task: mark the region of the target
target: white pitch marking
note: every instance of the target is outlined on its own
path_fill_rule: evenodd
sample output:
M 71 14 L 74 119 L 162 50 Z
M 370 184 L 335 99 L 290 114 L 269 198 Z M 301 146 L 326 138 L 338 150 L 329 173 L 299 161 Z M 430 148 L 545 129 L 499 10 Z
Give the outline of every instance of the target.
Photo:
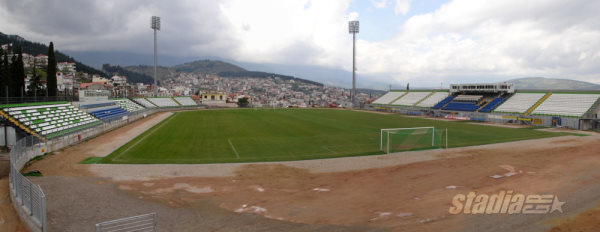
M 239 155 L 234 146 L 229 138 L 228 137 L 228 141 L 237 158 L 240 159 Z
M 323 146 L 323 148 L 333 153 L 334 154 L 339 154 L 339 153 L 334 151 L 330 149 L 326 146 Z
M 130 150 L 130 149 L 134 147 L 142 141 L 146 139 L 145 138 L 152 134 L 157 130 L 160 128 L 177 115 L 178 114 L 174 114 L 166 120 L 162 124 L 155 128 L 150 132 L 130 146 L 128 148 L 117 155 L 113 160 L 120 160 L 119 157 L 123 154 Z

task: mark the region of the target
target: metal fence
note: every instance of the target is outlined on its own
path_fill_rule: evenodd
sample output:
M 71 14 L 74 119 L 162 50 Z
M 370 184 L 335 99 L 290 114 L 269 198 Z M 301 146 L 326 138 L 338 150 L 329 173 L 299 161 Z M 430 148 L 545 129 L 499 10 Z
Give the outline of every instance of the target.
M 40 186 L 32 183 L 31 181 L 22 175 L 19 171 L 25 164 L 29 157 L 34 157 L 42 153 L 36 149 L 43 150 L 40 146 L 41 142 L 37 137 L 29 136 L 18 141 L 12 148 L 10 155 L 10 187 L 13 204 L 21 216 L 25 215 L 29 216 L 32 220 L 24 220 L 29 227 L 34 227 L 41 228 L 41 231 L 46 231 L 46 215 L 45 196 Z
M 156 232 L 156 212 L 147 214 L 130 217 L 109 221 L 96 224 L 96 232 L 106 232 L 129 231 L 136 231 L 142 232 L 149 231 Z
M 45 232 L 47 230 L 46 221 L 46 205 L 45 196 L 40 186 L 33 183 L 19 172 L 31 159 L 63 148 L 81 142 L 145 117 L 159 111 L 152 109 L 132 113 L 126 118 L 103 123 L 96 126 L 76 131 L 56 137 L 46 141 L 34 136 L 28 136 L 21 139 L 11 148 L 10 155 L 10 187 L 13 204 L 24 222 L 33 231 L 41 231 Z

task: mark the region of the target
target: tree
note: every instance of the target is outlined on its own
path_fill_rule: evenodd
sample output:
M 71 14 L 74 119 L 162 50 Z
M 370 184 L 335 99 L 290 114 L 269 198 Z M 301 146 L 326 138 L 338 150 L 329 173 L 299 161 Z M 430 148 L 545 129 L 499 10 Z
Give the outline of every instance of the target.
M 22 52 L 22 47 L 19 45 L 17 48 L 17 59 L 15 63 L 12 64 L 16 67 L 15 68 L 14 79 L 16 88 L 15 93 L 15 97 L 21 97 L 25 95 L 25 76 L 26 78 L 23 59 Z
M 3 56 L 2 63 L 1 65 L 4 73 L 3 75 L 2 82 L 0 88 L 1 88 L 2 96 L 3 97 L 9 96 L 9 92 L 8 90 L 10 86 L 9 85 L 11 78 L 12 75 L 11 70 L 11 66 L 9 65 L 8 52 L 5 52 Z
M 10 76 L 7 79 L 8 92 L 9 97 L 17 97 L 18 95 L 17 93 L 18 89 L 16 81 L 17 71 L 18 73 L 17 66 L 17 56 L 13 54 L 12 57 L 10 64 L 10 73 L 9 71 Z
M 46 88 L 48 89 L 48 96 L 53 96 L 51 97 L 57 96 L 57 82 L 56 71 L 57 67 L 56 60 L 54 52 L 54 47 L 53 42 L 50 42 L 48 50 L 48 59 Z
M 247 107 L 249 106 L 249 102 L 247 97 L 242 97 L 244 98 L 239 98 L 237 103 L 238 107 L 243 108 Z
M 7 75 L 7 71 L 8 71 L 5 66 L 5 62 L 4 61 L 8 59 L 5 54 L 3 49 L 0 49 L 0 97 L 4 97 L 5 95 L 5 80 Z
M 41 75 L 38 74 L 38 70 L 36 68 L 36 64 L 34 59 L 34 62 L 32 70 L 32 76 L 30 80 L 29 86 L 27 88 L 27 96 L 33 97 L 37 97 L 44 96 L 45 94 L 45 90 L 43 85 L 41 82 Z

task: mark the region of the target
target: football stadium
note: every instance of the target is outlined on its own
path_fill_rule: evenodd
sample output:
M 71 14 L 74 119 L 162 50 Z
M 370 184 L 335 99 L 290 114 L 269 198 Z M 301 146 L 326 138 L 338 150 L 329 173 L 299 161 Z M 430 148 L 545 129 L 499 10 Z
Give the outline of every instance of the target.
M 136 230 L 185 231 L 465 231 L 497 230 L 544 231 L 557 227 L 566 228 L 577 217 L 577 223 L 596 220 L 577 213 L 597 207 L 595 179 L 600 175 L 594 159 L 598 155 L 600 92 L 534 91 L 515 91 L 515 85 L 507 83 L 451 85 L 449 89 L 391 90 L 360 110 L 349 108 L 208 108 L 190 97 L 110 98 L 89 92 L 95 97 L 80 102 L 44 102 L 0 105 L 1 114 L 6 123 L 11 124 L 15 142 L 10 154 L 10 194 L 14 208 L 28 229 L 34 231 L 130 231 Z M 494 212 L 487 199 L 495 194 L 506 196 L 506 207 Z M 536 214 L 526 214 L 529 196 L 553 196 L 530 207 L 544 212 Z M 460 197 L 471 193 L 486 196 L 463 204 Z M 514 205 L 525 194 L 527 201 Z

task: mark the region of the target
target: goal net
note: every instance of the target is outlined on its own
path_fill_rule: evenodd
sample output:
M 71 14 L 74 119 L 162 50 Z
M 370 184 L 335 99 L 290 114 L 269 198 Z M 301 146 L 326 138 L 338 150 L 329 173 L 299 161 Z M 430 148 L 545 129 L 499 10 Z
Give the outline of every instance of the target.
M 447 129 L 437 129 L 433 127 L 417 127 L 413 128 L 397 128 L 381 129 L 380 138 L 380 150 L 388 153 L 404 151 L 443 148 L 447 148 Z

